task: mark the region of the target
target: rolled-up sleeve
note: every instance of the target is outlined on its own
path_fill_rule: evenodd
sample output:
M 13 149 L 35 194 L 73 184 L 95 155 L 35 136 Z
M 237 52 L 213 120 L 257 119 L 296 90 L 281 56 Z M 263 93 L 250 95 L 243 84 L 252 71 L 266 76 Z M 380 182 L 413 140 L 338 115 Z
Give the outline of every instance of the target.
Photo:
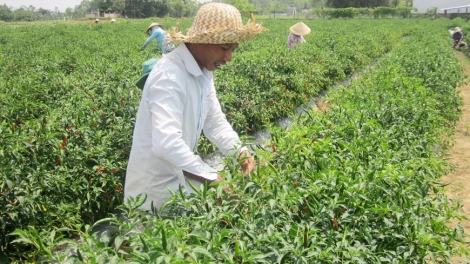
M 224 113 L 222 112 L 220 104 L 216 96 L 215 89 L 212 89 L 213 95 L 213 105 L 209 111 L 203 127 L 204 134 L 210 141 L 214 142 L 220 151 L 225 155 L 231 155 L 236 152 L 240 152 L 248 149 L 245 147 L 242 148 L 239 138 L 238 134 L 234 131 L 232 127 L 228 122 Z

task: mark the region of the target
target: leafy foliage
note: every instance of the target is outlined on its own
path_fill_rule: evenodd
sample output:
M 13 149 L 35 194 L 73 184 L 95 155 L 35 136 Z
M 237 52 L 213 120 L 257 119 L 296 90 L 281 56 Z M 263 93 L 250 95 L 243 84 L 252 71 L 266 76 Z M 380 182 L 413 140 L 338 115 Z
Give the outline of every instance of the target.
M 312 30 L 305 43 L 288 52 L 285 43 L 291 21 L 262 21 L 271 30 L 239 46 L 231 63 L 215 74 L 219 97 L 228 119 L 240 134 L 248 134 L 268 126 L 271 131 L 271 139 L 256 149 L 257 171 L 246 180 L 229 157 L 223 177 L 228 181 L 215 187 L 203 186 L 190 196 L 183 190 L 178 191 L 162 210 L 151 215 L 138 210 L 145 196 L 122 202 L 122 187 L 140 93 L 133 83 L 140 77 L 141 62 L 155 54 L 149 49 L 142 53 L 138 51 L 145 34 L 136 35 L 149 25 L 145 21 L 117 24 L 83 25 L 9 25 L 1 27 L 0 70 L 0 239 L 2 253 L 37 261 L 108 263 L 136 262 L 179 263 L 265 262 L 298 263 L 370 263 L 383 262 L 414 263 L 445 261 L 460 250 L 454 243 L 463 240 L 463 229 L 446 225 L 450 220 L 458 217 L 459 204 L 451 202 L 442 194 L 438 179 L 447 169 L 442 157 L 440 135 L 450 132 L 459 115 L 460 100 L 454 89 L 464 77 L 451 52 L 447 20 L 334 20 L 307 22 Z M 331 107 L 326 112 L 310 111 L 298 117 L 291 128 L 277 128 L 269 123 L 287 115 L 325 88 L 330 90 L 325 100 Z M 375 65 L 348 86 L 333 89 L 332 85 L 371 64 Z M 105 223 L 110 224 L 111 232 L 95 233 L 93 228 Z M 181 21 L 180 28 L 188 27 L 191 21 Z M 232 184 L 232 195 L 222 191 Z M 106 218 L 117 207 L 120 213 Z M 23 43 L 23 33 L 32 39 Z M 412 32 L 417 38 L 405 38 Z

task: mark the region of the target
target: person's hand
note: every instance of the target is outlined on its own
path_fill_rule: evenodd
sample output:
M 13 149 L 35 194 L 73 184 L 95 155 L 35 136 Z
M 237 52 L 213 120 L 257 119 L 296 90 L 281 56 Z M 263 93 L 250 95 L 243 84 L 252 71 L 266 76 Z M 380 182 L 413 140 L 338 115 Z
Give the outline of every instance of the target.
M 240 163 L 244 176 L 246 177 L 254 171 L 255 167 L 255 163 L 253 158 L 248 150 L 242 151 L 239 157 Z

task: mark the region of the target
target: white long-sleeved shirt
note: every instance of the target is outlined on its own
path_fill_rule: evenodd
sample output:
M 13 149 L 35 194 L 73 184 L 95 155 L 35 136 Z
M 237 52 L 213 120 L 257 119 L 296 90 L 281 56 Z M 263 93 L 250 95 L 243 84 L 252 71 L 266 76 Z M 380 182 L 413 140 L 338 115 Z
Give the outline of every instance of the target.
M 244 151 L 246 147 L 240 148 L 241 144 L 238 136 L 227 121 L 216 96 L 212 73 L 205 68 L 201 69 L 187 48 L 185 44 L 181 44 L 172 52 L 160 59 L 149 75 L 145 85 L 137 115 L 133 136 L 132 147 L 128 164 L 124 190 L 125 198 L 134 197 L 142 193 L 147 193 L 147 199 L 142 208 L 149 210 L 151 202 L 157 207 L 161 207 L 171 195 L 167 188 L 177 191 L 180 185 L 189 192 L 193 192 L 183 174 L 183 170 L 210 180 L 215 180 L 217 176 L 217 171 L 202 161 L 200 157 L 194 153 L 202 129 L 207 138 L 216 144 L 220 151 L 224 154 L 231 154 L 237 151 Z M 202 184 L 192 181 L 198 188 Z

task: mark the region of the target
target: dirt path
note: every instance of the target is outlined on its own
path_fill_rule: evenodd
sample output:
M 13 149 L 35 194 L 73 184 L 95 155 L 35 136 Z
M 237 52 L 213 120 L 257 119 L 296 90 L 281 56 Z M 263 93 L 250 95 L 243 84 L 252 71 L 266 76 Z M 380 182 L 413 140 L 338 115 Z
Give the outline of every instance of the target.
M 457 124 L 454 136 L 452 140 L 453 144 L 449 150 L 449 162 L 455 166 L 455 170 L 449 174 L 441 178 L 442 182 L 450 184 L 446 188 L 446 192 L 449 198 L 454 199 L 462 199 L 461 203 L 462 205 L 461 213 L 469 219 L 459 221 L 459 224 L 464 228 L 467 235 L 470 235 L 470 83 L 468 83 L 457 88 L 464 102 L 462 116 Z M 455 52 L 455 53 L 464 69 L 466 75 L 470 77 L 470 59 L 465 56 L 463 52 Z M 470 82 L 468 77 L 466 82 Z

